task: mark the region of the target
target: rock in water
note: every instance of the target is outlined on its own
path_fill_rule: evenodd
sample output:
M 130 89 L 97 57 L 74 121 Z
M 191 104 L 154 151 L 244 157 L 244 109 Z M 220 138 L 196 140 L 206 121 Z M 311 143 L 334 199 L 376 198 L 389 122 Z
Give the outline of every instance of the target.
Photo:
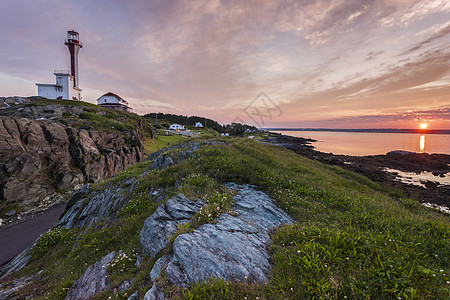
M 178 194 L 165 202 L 165 204 L 159 206 L 157 210 L 146 220 L 140 234 L 140 238 L 144 253 L 152 258 L 156 256 L 161 250 L 165 248 L 169 239 L 177 231 L 177 225 L 189 221 L 199 210 L 204 204 L 202 200 L 193 201 L 189 199 L 182 194 Z
M 88 267 L 84 274 L 76 281 L 74 283 L 68 292 L 65 299 L 68 300 L 79 300 L 90 299 L 94 295 L 104 290 L 108 287 L 107 282 L 107 265 L 114 259 L 116 255 L 114 251 L 113 251 L 94 264 Z

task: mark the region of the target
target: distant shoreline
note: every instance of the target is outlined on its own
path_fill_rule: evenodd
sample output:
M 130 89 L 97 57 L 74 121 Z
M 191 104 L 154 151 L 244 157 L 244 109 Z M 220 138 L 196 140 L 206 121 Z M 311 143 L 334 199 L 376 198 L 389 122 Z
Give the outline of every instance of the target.
M 428 129 L 430 130 L 418 129 L 338 129 L 316 128 L 262 128 L 263 130 L 272 131 L 306 131 L 329 132 L 339 132 L 362 133 L 402 133 L 423 134 L 450 134 L 450 130 L 436 130 Z
M 443 185 L 430 178 L 425 178 L 421 180 L 424 186 L 409 184 L 401 181 L 398 177 L 399 173 L 391 172 L 386 171 L 386 168 L 404 172 L 409 172 L 417 174 L 427 172 L 442 178 L 450 174 L 450 154 L 432 154 L 402 151 L 391 151 L 386 154 L 357 156 L 353 155 L 336 154 L 319 151 L 315 147 L 311 145 L 311 139 L 307 138 L 290 136 L 285 134 L 269 137 L 265 142 L 291 150 L 300 155 L 320 162 L 329 165 L 338 166 L 364 176 L 376 182 L 383 184 L 387 183 L 404 191 L 406 195 L 418 200 L 422 203 L 429 203 L 450 208 L 450 200 L 448 196 L 450 193 L 450 185 Z

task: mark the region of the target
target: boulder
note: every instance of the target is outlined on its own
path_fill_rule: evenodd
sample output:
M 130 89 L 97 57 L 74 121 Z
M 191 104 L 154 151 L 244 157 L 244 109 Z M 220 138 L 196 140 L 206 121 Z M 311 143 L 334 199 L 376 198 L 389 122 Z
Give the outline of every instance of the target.
M 117 187 L 113 187 L 103 190 L 91 192 L 89 184 L 81 187 L 78 191 L 74 193 L 67 206 L 66 210 L 58 221 L 56 225 L 60 227 L 65 227 L 66 229 L 86 226 L 90 227 L 102 220 L 107 220 L 112 222 L 117 213 L 123 208 L 128 201 L 129 200 L 122 195 L 123 188 Z
M 129 296 L 127 300 L 138 300 L 139 298 L 139 296 L 137 292 L 134 293 L 130 296 Z
M 166 247 L 169 239 L 177 230 L 177 225 L 189 221 L 200 209 L 204 204 L 202 200 L 193 201 L 189 199 L 182 194 L 178 194 L 159 206 L 155 212 L 146 220 L 140 234 L 140 239 L 143 250 L 143 252 L 153 258 L 163 249 Z
M 35 245 L 31 245 L 23 250 L 23 251 L 11 260 L 5 264 L 1 266 L 0 267 L 0 279 L 12 272 L 18 271 L 19 270 L 26 266 L 31 258 L 31 253 L 32 247 Z
M 293 223 L 292 219 L 283 211 L 275 205 L 275 201 L 266 194 L 256 190 L 252 186 L 229 184 L 228 187 L 235 189 L 238 193 L 233 197 L 234 203 L 232 210 L 236 213 L 232 215 L 223 213 L 216 220 L 216 224 L 204 224 L 192 232 L 179 235 L 173 243 L 172 254 L 168 257 L 162 257 L 155 264 L 150 274 L 153 281 L 164 271 L 166 279 L 178 286 L 185 287 L 199 281 L 205 281 L 211 278 L 222 278 L 227 280 L 252 281 L 260 283 L 267 282 L 270 271 L 269 256 L 266 249 L 270 242 L 269 231 L 280 226 Z M 153 235 L 154 240 L 160 240 L 159 236 Z M 152 245 L 159 244 L 153 240 Z
M 119 285 L 118 290 L 121 293 L 125 291 L 130 289 L 131 285 L 131 282 L 127 280 L 125 280 Z
M 174 162 L 170 156 L 166 155 L 160 155 L 152 162 L 151 169 L 154 170 L 161 170 L 166 168 L 173 164 L 174 164 Z
M 107 279 L 107 272 L 108 264 L 114 259 L 116 255 L 114 251 L 103 257 L 100 261 L 99 261 L 88 267 L 84 273 L 78 280 L 74 282 L 72 286 L 69 290 L 65 298 L 67 300 L 80 300 L 89 299 L 96 294 L 108 288 Z
M 146 300 L 167 300 L 163 293 L 156 283 L 154 283 L 151 289 L 146 292 L 148 293 L 145 294 L 143 299 Z
M 36 274 L 28 276 L 25 276 L 14 280 L 4 285 L 0 285 L 0 299 L 17 300 L 24 299 L 23 296 L 18 296 L 16 293 L 23 289 L 25 286 L 31 283 L 39 277 L 42 271 L 41 271 Z M 31 295 L 25 299 L 29 299 L 34 297 Z

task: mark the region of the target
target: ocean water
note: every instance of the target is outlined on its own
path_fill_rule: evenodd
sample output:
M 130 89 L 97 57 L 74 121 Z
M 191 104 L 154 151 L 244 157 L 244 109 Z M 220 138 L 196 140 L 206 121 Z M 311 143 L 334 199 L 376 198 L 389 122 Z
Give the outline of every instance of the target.
M 385 154 L 390 151 L 395 150 L 402 150 L 421 153 L 435 153 L 450 154 L 450 135 L 446 134 L 429 134 L 407 133 L 387 133 L 343 132 L 313 131 L 272 131 L 275 132 L 297 137 L 310 138 L 318 141 L 311 144 L 319 151 L 328 153 L 350 155 L 359 156 Z

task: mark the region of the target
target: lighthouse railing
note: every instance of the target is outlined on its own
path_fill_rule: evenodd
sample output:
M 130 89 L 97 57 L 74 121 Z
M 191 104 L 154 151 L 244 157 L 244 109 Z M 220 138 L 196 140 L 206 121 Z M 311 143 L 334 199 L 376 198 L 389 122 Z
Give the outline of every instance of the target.
M 82 47 L 83 45 L 79 40 L 73 39 L 65 39 L 65 45 L 72 43 L 78 45 Z
M 57 74 L 65 75 L 69 75 L 71 74 L 69 70 L 56 70 L 55 68 L 54 72 L 55 76 Z

